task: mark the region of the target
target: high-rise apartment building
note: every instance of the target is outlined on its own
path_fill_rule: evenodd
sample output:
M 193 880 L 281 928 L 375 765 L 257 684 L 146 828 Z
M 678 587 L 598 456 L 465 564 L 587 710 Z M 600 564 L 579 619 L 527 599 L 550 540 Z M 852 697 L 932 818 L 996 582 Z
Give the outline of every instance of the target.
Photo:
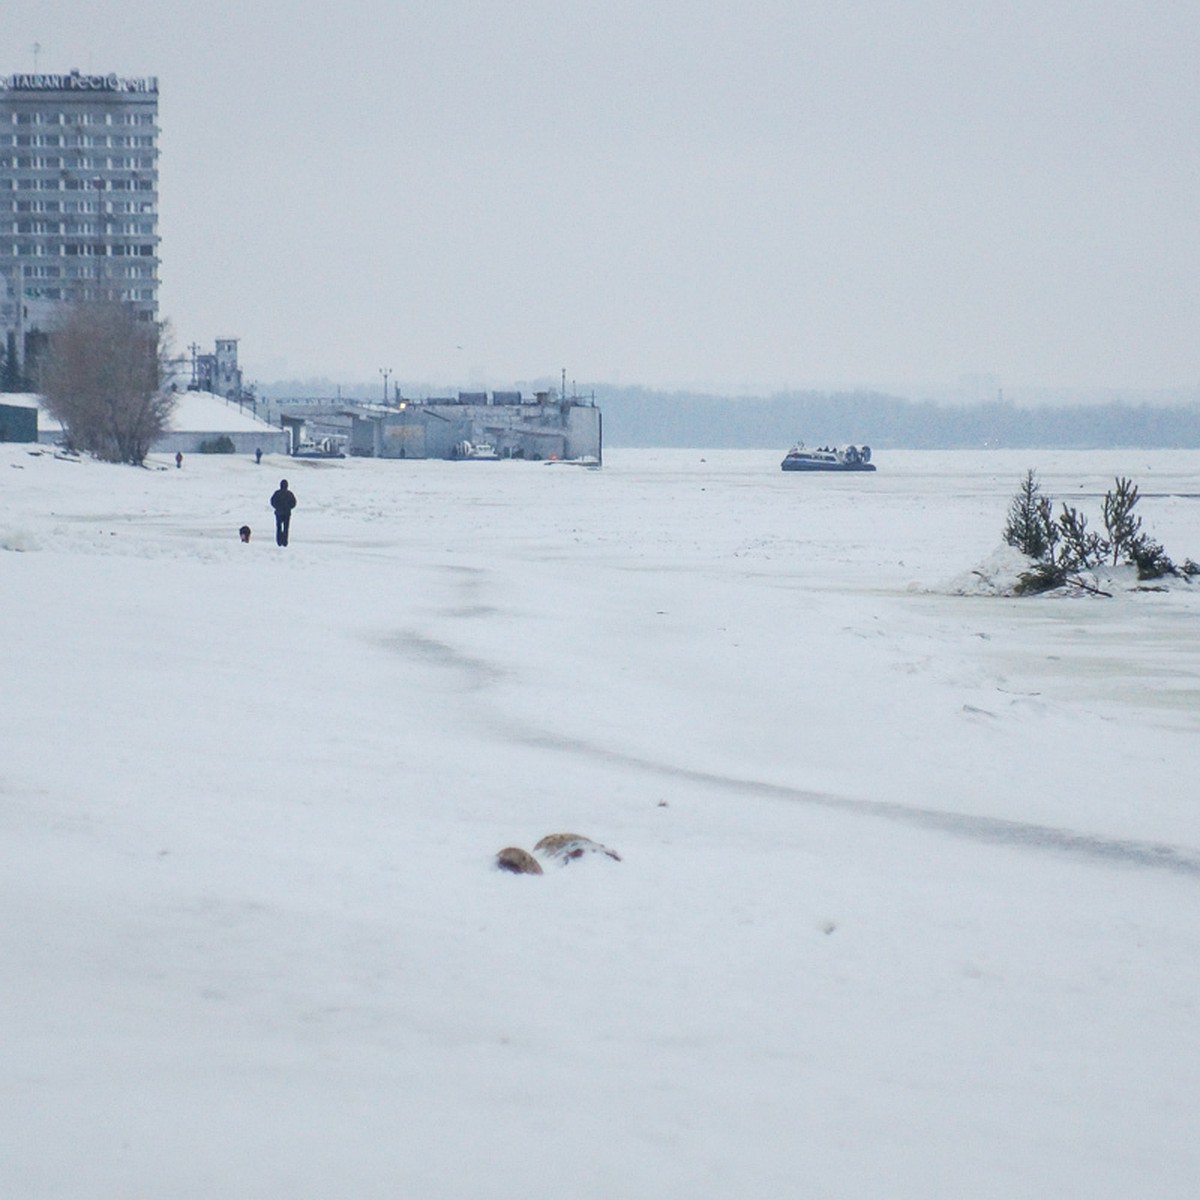
M 24 369 L 32 365 L 64 301 L 116 298 L 132 304 L 146 320 L 158 319 L 158 80 L 71 72 L 67 74 L 16 74 L 0 77 L 0 324 L 6 349 Z

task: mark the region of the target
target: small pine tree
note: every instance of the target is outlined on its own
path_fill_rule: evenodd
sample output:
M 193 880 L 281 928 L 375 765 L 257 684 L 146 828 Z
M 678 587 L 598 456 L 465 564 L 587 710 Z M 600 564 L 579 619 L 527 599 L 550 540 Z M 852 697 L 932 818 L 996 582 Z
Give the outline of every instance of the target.
M 1157 579 L 1166 576 L 1179 574 L 1179 570 L 1167 554 L 1163 546 L 1148 535 L 1138 535 L 1127 551 L 1128 559 L 1137 569 L 1139 580 Z
M 1162 545 L 1141 531 L 1141 518 L 1132 514 L 1140 495 L 1132 481 L 1119 476 L 1101 504 L 1107 538 L 1088 529 L 1087 517 L 1066 503 L 1055 520 L 1050 499 L 1041 494 L 1034 470 L 1029 469 L 1010 505 L 1004 532 L 1005 541 L 1037 561 L 1020 577 L 1016 594 L 1034 594 L 1066 584 L 1071 573 L 1100 567 L 1111 554 L 1114 567 L 1123 560 L 1137 568 L 1139 579 L 1153 579 L 1172 574 L 1190 580 L 1200 575 L 1200 565 L 1188 558 L 1180 568 L 1169 557 Z
M 1107 493 L 1102 503 L 1102 515 L 1111 550 L 1113 566 L 1117 565 L 1123 557 L 1128 561 L 1134 561 L 1133 551 L 1139 540 L 1142 518 L 1132 515 L 1139 498 L 1137 485 L 1122 476 L 1115 479 L 1115 488 Z
M 1049 497 L 1038 497 L 1037 515 L 1042 527 L 1042 532 L 1047 547 L 1043 558 L 1046 563 L 1053 567 L 1059 563 L 1058 547 L 1061 537 L 1061 530 L 1053 515 L 1053 504 Z
M 1058 522 L 1061 533 L 1062 547 L 1060 561 L 1065 570 L 1093 569 L 1105 560 L 1109 551 L 1109 543 L 1097 533 L 1088 530 L 1086 516 L 1064 503 Z
M 1054 544 L 1057 540 L 1057 531 L 1052 535 L 1053 523 L 1050 500 L 1042 495 L 1034 470 L 1029 469 L 1010 505 L 1008 516 L 1003 536 L 1006 542 L 1031 558 L 1038 560 L 1053 559 Z

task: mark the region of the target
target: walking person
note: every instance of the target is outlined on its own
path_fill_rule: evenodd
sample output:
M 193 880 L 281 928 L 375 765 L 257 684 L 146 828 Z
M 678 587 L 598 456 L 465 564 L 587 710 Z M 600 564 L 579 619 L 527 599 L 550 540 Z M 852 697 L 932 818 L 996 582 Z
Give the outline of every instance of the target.
M 297 503 L 295 495 L 289 490 L 287 480 L 283 479 L 271 498 L 270 503 L 275 512 L 276 526 L 276 541 L 278 546 L 286 547 L 288 543 L 289 529 L 291 514 Z

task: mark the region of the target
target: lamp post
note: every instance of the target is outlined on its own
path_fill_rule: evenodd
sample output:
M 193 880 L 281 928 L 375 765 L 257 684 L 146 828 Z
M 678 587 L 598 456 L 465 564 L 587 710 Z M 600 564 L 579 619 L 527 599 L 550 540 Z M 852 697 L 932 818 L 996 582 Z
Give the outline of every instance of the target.
M 379 372 L 383 378 L 383 400 L 386 407 L 388 402 L 388 381 L 392 368 L 380 368 Z

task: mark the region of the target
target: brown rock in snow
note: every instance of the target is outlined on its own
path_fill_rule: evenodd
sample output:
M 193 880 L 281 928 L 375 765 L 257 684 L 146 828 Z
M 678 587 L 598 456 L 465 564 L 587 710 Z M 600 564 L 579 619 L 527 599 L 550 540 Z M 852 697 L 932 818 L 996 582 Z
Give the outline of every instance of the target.
M 516 847 L 506 847 L 496 854 L 496 865 L 498 869 L 520 874 L 542 874 L 543 870 L 540 864 L 533 856 L 523 849 Z

